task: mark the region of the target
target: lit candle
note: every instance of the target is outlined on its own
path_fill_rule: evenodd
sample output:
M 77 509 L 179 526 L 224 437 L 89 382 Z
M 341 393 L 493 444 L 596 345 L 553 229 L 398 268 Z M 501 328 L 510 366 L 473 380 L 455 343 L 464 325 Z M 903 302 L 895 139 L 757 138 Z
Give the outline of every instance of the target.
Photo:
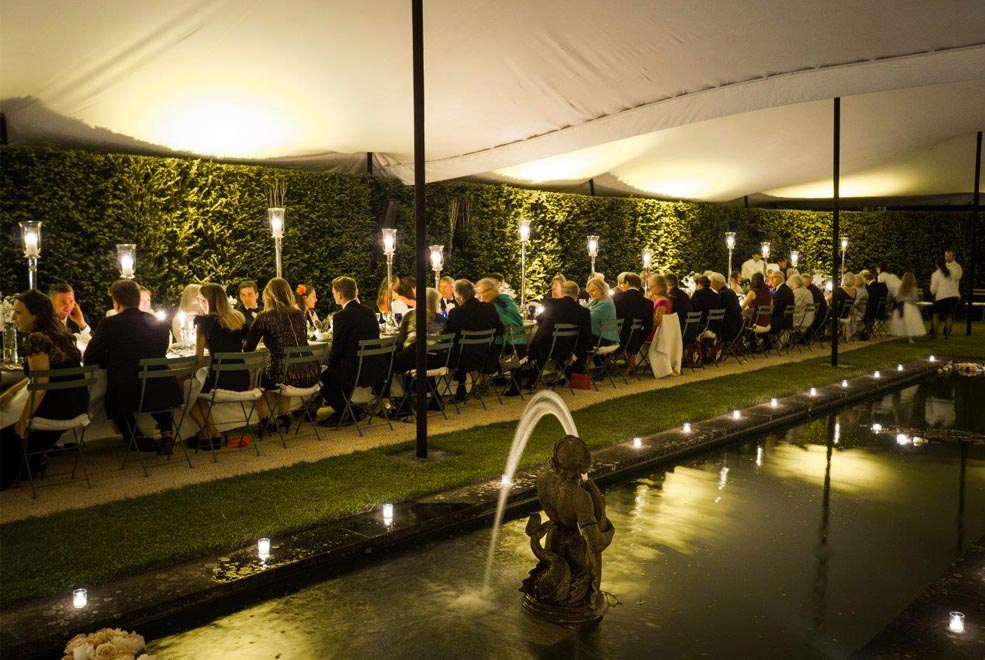
M 124 278 L 129 278 L 134 276 L 134 260 L 132 256 L 128 255 L 123 255 L 120 260 L 121 268 L 121 273 Z
M 898 364 L 897 369 L 897 371 L 901 372 L 904 371 L 904 368 L 902 364 Z
M 642 253 L 642 261 L 644 270 L 648 270 L 652 262 L 652 252 L 649 248 L 645 248 Z
M 880 370 L 879 372 L 878 370 L 874 372 L 873 377 L 877 379 L 882 377 L 881 376 Z
M 633 440 L 633 447 L 638 449 L 642 447 L 642 438 L 640 437 L 634 437 Z
M 810 397 L 814 397 L 817 395 L 817 391 L 816 388 L 812 387 L 811 387 L 809 391 L 809 395 Z
M 872 432 L 877 433 L 881 432 L 883 427 L 882 426 L 882 425 L 878 423 L 874 423 L 871 427 Z
M 726 232 L 726 245 L 729 250 L 734 249 L 736 242 L 736 236 L 734 232 Z
M 764 259 L 768 259 L 770 255 L 770 242 L 761 242 L 761 254 Z
M 512 481 L 509 475 L 504 473 L 501 478 L 501 485 L 505 487 L 507 487 L 511 486 L 512 482 Z
M 960 612 L 951 612 L 949 616 L 949 630 L 956 633 L 963 633 L 965 630 L 964 620 L 965 622 L 965 615 Z
M 790 251 L 790 260 L 791 264 L 795 269 L 798 265 L 799 259 L 799 251 Z
M 396 229 L 394 228 L 385 228 L 382 230 L 383 236 L 383 250 L 385 255 L 391 256 L 395 253 Z
M 434 245 L 430 247 L 430 261 L 432 270 L 440 271 L 443 266 L 443 245 Z
M 849 384 L 847 380 L 842 380 L 841 383 L 841 387 L 846 388 L 850 385 Z
M 25 234 L 24 239 L 24 245 L 25 255 L 28 257 L 36 257 L 39 255 L 38 236 L 36 232 L 31 231 Z
M 741 419 L 741 414 L 740 410 L 734 410 L 732 414 L 733 419 L 737 420 Z
M 86 607 L 87 603 L 87 590 L 83 588 L 73 590 L 73 605 L 76 609 L 80 609 Z
M 285 217 L 285 209 L 280 207 L 274 207 L 268 209 L 269 222 L 271 229 L 272 238 L 282 238 L 284 233 Z
M 771 398 L 770 401 L 770 407 L 774 409 L 778 407 L 778 400 L 775 398 Z
M 531 231 L 531 221 L 528 219 L 524 219 L 519 221 L 519 236 L 521 242 L 526 242 L 529 240 Z
M 909 439 L 907 435 L 902 433 L 898 433 L 896 437 L 897 443 L 900 445 L 906 445 L 909 443 Z
M 682 429 L 684 433 L 688 433 L 688 434 L 692 432 L 692 428 L 690 422 L 685 422 L 683 425 Z
M 762 446 L 757 446 L 757 450 L 756 463 L 757 466 L 762 466 L 763 463 L 764 449 Z
M 932 362 L 936 362 L 936 358 L 934 355 L 930 355 L 929 357 L 929 361 Z
M 265 561 L 269 558 L 270 554 L 271 544 L 269 538 L 260 538 L 258 541 L 258 556 L 261 561 Z
M 394 509 L 393 504 L 387 503 L 383 505 L 382 510 L 384 518 L 388 518 L 392 519 L 394 514 Z
M 587 244 L 588 252 L 590 257 L 594 257 L 598 255 L 599 240 L 598 236 L 593 235 L 588 237 Z

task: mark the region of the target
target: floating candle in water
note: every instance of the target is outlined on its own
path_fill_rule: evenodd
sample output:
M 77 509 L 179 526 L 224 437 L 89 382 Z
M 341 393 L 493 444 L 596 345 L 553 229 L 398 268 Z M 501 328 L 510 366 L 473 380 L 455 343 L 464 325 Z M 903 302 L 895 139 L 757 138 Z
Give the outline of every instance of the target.
M 904 371 L 904 368 L 902 364 L 898 364 L 897 369 L 897 371 L 901 372 Z
M 964 620 L 965 622 L 965 615 L 960 612 L 951 612 L 949 616 L 949 630 L 956 633 L 963 633 L 965 629 Z
M 734 410 L 732 414 L 733 419 L 737 420 L 741 419 L 741 414 L 740 410 Z
M 934 355 L 930 355 L 929 357 L 929 361 L 932 362 L 936 362 L 936 358 Z
M 874 372 L 873 377 L 879 379 L 877 378 L 881 378 L 881 374 L 878 370 Z
M 771 398 L 770 401 L 770 407 L 774 409 L 778 407 L 778 400 L 775 398 Z
M 690 422 L 685 422 L 682 427 L 683 432 L 686 433 L 690 433 L 692 432 L 692 428 Z
M 73 590 L 73 605 L 76 609 L 80 609 L 86 607 L 87 603 L 87 590 L 83 588 Z
M 269 538 L 260 538 L 258 541 L 258 556 L 261 561 L 265 561 L 269 558 L 270 554 L 271 543 Z
M 850 385 L 849 384 L 847 380 L 842 380 L 841 383 L 841 387 L 846 388 Z
M 809 396 L 814 397 L 817 395 L 817 391 L 816 388 L 812 387 L 811 387 L 809 391 Z
M 642 441 L 641 437 L 634 437 L 633 440 L 633 447 L 638 449 L 642 447 Z
M 508 474 L 503 474 L 501 478 L 501 485 L 504 486 L 511 486 L 512 482 Z

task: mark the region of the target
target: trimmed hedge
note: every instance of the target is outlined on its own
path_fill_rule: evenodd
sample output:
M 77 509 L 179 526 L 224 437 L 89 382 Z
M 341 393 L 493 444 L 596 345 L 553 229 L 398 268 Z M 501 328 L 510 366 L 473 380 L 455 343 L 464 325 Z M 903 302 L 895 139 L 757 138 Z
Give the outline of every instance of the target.
M 392 180 L 366 176 L 222 164 L 208 161 L 59 150 L 43 147 L 0 147 L 0 229 L 6 237 L 0 253 L 0 292 L 21 291 L 27 282 L 17 223 L 29 219 L 43 220 L 43 245 L 38 278 L 42 290 L 55 281 L 72 282 L 85 312 L 94 321 L 109 304 L 104 293 L 117 275 L 115 243 L 137 243 L 137 280 L 154 291 L 155 305 L 175 303 L 185 283 L 215 280 L 233 289 L 241 278 L 264 282 L 274 274 L 273 244 L 266 221 L 264 184 L 276 176 L 288 180 L 284 275 L 293 284 L 304 281 L 319 289 L 321 309 L 333 306 L 328 291 L 332 277 L 347 273 L 357 278 L 366 299 L 374 297 L 385 271 L 378 231 L 389 201 L 396 201 L 398 236 L 395 273 L 413 273 L 413 188 Z M 601 236 L 596 268 L 612 280 L 619 271 L 640 269 L 640 252 L 647 244 L 653 249 L 655 268 L 684 271 L 727 268 L 724 231 L 736 231 L 735 269 L 765 240 L 771 240 L 774 255 L 798 248 L 803 270 L 829 270 L 831 213 L 753 209 L 647 199 L 594 197 L 452 181 L 427 186 L 428 242 L 446 245 L 446 273 L 472 278 L 498 270 L 518 289 L 521 262 L 516 222 L 525 215 L 533 220 L 533 236 L 528 248 L 528 292 L 543 293 L 551 276 L 559 271 L 583 284 L 590 269 L 584 238 L 590 233 Z M 970 212 L 843 212 L 842 229 L 850 238 L 848 269 L 861 269 L 885 260 L 901 272 L 909 269 L 926 285 L 935 258 L 947 246 L 956 246 L 961 263 L 969 263 L 966 235 L 970 234 Z

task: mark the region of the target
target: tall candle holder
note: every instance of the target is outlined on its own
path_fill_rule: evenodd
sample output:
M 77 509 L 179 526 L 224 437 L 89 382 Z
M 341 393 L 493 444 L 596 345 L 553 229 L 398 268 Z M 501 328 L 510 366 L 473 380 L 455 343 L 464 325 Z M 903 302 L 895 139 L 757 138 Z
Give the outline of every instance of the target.
M 395 253 L 396 237 L 396 228 L 382 228 L 383 251 L 387 261 L 387 284 L 386 301 L 387 305 L 386 322 L 385 326 L 388 332 L 396 332 L 396 324 L 394 314 L 392 307 L 393 302 L 392 297 L 393 275 L 392 271 L 393 257 Z
M 268 215 L 271 231 L 275 246 L 275 255 L 276 277 L 282 277 L 282 239 L 284 234 L 286 209 L 282 207 L 273 207 L 268 209 Z
M 595 262 L 599 249 L 599 237 L 596 235 L 591 235 L 587 237 L 587 248 L 591 263 L 591 276 L 595 276 Z
M 790 252 L 790 263 L 793 268 L 797 268 L 799 261 L 799 251 L 794 250 Z
M 136 244 L 116 244 L 121 278 L 128 280 L 132 280 L 135 276 L 136 252 Z
M 28 279 L 29 289 L 35 289 L 37 284 L 37 263 L 41 253 L 41 221 L 24 221 L 19 223 L 21 230 L 24 255 L 27 260 L 28 270 Z
M 652 250 L 648 247 L 643 249 L 641 257 L 643 266 L 642 271 L 642 275 L 644 292 L 648 292 L 648 272 L 652 262 Z
M 525 275 L 526 263 L 526 245 L 530 238 L 531 230 L 531 221 L 528 219 L 521 219 L 518 226 L 520 245 L 521 243 L 521 281 L 520 285 L 521 291 L 521 302 L 520 304 L 521 314 L 526 315 L 527 311 L 525 301 L 525 283 L 526 279 Z
M 430 253 L 430 259 L 431 267 L 434 273 L 435 289 L 438 290 L 440 281 L 441 273 L 443 266 L 443 245 L 433 245 L 429 247 Z
M 731 282 L 733 263 L 733 254 L 736 243 L 736 236 L 735 232 L 726 232 L 725 237 L 726 246 L 728 251 L 728 267 L 726 275 L 726 281 Z
M 763 273 L 765 277 L 767 266 L 771 250 L 770 247 L 770 242 L 765 241 L 761 243 L 761 254 L 763 258 Z
M 846 268 L 846 254 L 849 241 L 847 237 L 842 237 L 840 241 L 841 255 L 841 275 L 844 276 Z

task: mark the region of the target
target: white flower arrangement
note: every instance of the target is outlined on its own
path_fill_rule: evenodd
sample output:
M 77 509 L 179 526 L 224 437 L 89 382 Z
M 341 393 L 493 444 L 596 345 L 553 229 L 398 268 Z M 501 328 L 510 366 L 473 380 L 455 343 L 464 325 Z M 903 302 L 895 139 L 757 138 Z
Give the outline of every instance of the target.
M 76 635 L 66 644 L 63 660 L 156 660 L 155 656 L 147 654 L 136 655 L 145 647 L 145 639 L 134 631 L 129 633 L 122 629 L 104 628 L 93 633 Z
M 683 278 L 680 283 L 683 289 L 687 290 L 689 295 L 693 295 L 696 287 L 695 279 L 693 275 L 688 275 Z
M 2 320 L 2 326 L 14 325 L 13 316 L 13 311 L 15 299 L 14 296 L 3 297 L 0 293 L 0 320 Z

